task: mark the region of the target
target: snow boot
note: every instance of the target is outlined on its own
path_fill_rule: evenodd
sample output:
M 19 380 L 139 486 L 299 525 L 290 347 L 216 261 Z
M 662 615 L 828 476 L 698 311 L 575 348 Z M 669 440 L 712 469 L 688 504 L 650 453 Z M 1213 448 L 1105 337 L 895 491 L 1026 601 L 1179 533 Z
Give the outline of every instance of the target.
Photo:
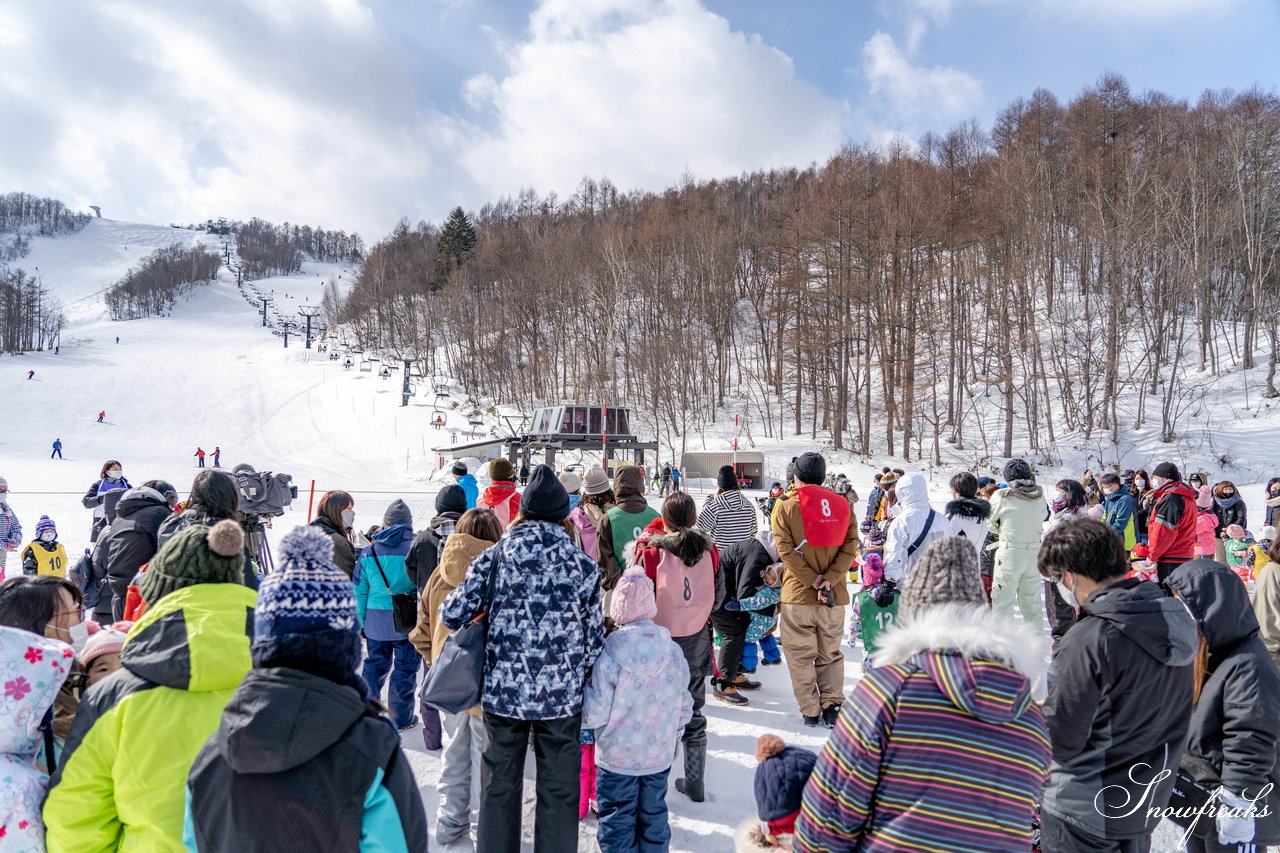
M 761 689 L 761 683 L 757 681 L 753 681 L 747 678 L 746 674 L 740 674 L 736 680 L 727 685 L 740 690 L 751 691 Z
M 705 737 L 692 743 L 686 741 L 684 745 L 685 772 L 684 777 L 676 780 L 675 786 L 677 791 L 687 796 L 694 802 L 699 803 L 705 800 L 704 778 L 706 755 L 706 742 Z
M 807 727 L 817 727 L 822 719 L 818 716 L 802 715 L 804 724 Z
M 744 706 L 749 704 L 747 698 L 741 695 L 733 684 L 724 684 L 720 679 L 713 682 L 713 697 L 728 704 L 738 706 Z
M 823 709 L 821 717 L 823 725 L 829 728 L 834 728 L 838 719 L 841 709 L 841 704 L 834 704 Z

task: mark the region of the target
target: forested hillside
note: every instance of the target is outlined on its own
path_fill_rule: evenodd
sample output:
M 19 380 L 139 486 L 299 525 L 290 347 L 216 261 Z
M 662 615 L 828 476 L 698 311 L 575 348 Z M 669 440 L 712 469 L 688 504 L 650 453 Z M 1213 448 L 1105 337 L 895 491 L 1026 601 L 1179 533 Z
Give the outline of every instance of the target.
M 804 433 L 853 452 L 936 460 L 945 441 L 961 448 L 976 442 L 1009 456 L 1016 434 L 1026 434 L 1033 450 L 1061 439 L 1061 430 L 1092 441 L 1118 440 L 1122 430 L 1147 427 L 1172 442 L 1189 423 L 1209 386 L 1228 369 L 1266 367 L 1238 377 L 1242 393 L 1274 397 L 1280 298 L 1280 102 L 1273 94 L 1207 92 L 1193 105 L 1153 92 L 1134 95 L 1120 77 L 1108 76 L 1067 104 L 1043 90 L 1008 105 L 990 130 L 969 124 L 907 144 L 846 146 L 821 165 L 710 179 L 688 176 L 662 194 L 622 193 L 608 181 L 586 179 L 569 199 L 526 192 L 439 227 L 405 224 L 373 248 L 340 314 L 366 346 L 415 354 L 476 393 L 523 406 L 565 398 L 627 403 L 672 434 L 685 434 L 736 411 L 774 437 Z

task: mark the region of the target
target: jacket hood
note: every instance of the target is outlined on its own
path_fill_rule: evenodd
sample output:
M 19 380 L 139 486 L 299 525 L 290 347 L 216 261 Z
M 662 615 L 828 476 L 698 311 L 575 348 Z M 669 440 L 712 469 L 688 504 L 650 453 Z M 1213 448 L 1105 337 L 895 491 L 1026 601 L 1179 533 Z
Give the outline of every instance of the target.
M 354 724 L 370 710 L 355 688 L 295 669 L 274 667 L 250 670 L 223 712 L 220 728 L 222 734 L 221 751 L 233 771 L 243 774 L 265 774 L 286 771 L 308 762 L 338 742 Z
M 1166 595 L 1157 584 L 1129 578 L 1115 583 L 1093 593 L 1081 608 L 1081 615 L 1098 618 L 1108 622 L 1153 658 L 1167 666 L 1186 666 L 1193 662 L 1198 646 L 1198 639 L 1195 622 L 1184 603 Z M 1240 580 L 1231 575 L 1238 585 Z
M 637 514 L 644 511 L 648 507 L 648 503 L 643 496 L 637 493 L 616 496 L 616 505 L 623 511 L 632 514 Z
M 4 724 L 0 726 L 0 754 L 19 756 L 25 763 L 41 746 L 41 723 L 71 671 L 75 652 L 66 644 L 16 628 L 0 626 L 0 669 L 5 675 Z
M 459 486 L 464 484 L 473 485 L 477 484 L 476 478 L 472 474 L 468 473 L 468 474 L 455 476 L 455 480 Z
M 196 692 L 216 691 L 236 687 L 251 666 L 249 645 L 253 632 L 253 614 L 257 592 L 240 584 L 212 584 L 202 583 L 179 589 L 164 596 L 148 610 L 129 632 L 121 652 L 122 665 L 140 678 L 168 687 Z
M 662 669 L 667 660 L 660 655 L 654 655 L 654 646 L 662 641 L 672 642 L 671 636 L 666 628 L 646 619 L 622 626 L 612 633 L 606 641 L 608 654 L 623 669 L 635 676 L 645 678 Z
M 1209 559 L 1196 559 L 1182 564 L 1170 573 L 1166 582 L 1190 612 L 1212 651 L 1228 647 L 1258 633 L 1260 627 L 1245 586 L 1237 575 L 1226 566 Z
M 929 505 L 927 483 L 923 475 L 916 473 L 910 473 L 903 476 L 896 485 L 897 503 L 905 509 L 916 508 L 928 509 Z
M 147 508 L 159 508 L 164 510 L 166 514 L 171 510 L 162 495 L 154 489 L 144 486 L 138 486 L 127 491 L 120 498 L 115 508 L 116 515 L 120 517 L 129 517 Z
M 903 617 L 881 636 L 875 659 L 876 667 L 916 661 L 960 710 L 989 722 L 1007 722 L 1021 716 L 1031 699 L 1042 700 L 1047 693 L 1047 644 L 1041 634 L 995 613 L 986 606 L 950 604 L 919 610 L 913 617 Z
M 444 580 L 450 587 L 456 588 L 461 584 L 472 561 L 495 543 L 480 539 L 467 534 L 454 532 L 446 540 L 437 569 L 441 573 Z
M 769 556 L 771 561 L 775 563 L 780 560 L 777 544 L 771 528 L 767 526 L 758 531 L 755 537 L 756 541 L 763 547 Z
M 505 500 L 509 501 L 515 493 L 515 487 L 513 483 L 507 482 L 495 482 L 483 490 L 482 495 L 482 502 L 490 506 L 495 506 Z
M 979 498 L 962 498 L 948 502 L 943 513 L 948 517 L 957 516 L 985 520 L 991 515 L 991 505 L 987 500 Z
M 1034 500 L 1043 498 L 1043 489 L 1033 480 L 1010 480 L 1007 485 L 1006 491 L 1009 496 L 1025 500 Z
M 412 526 L 408 524 L 394 524 L 379 529 L 372 538 L 372 542 L 390 547 L 394 547 L 413 537 L 414 533 Z

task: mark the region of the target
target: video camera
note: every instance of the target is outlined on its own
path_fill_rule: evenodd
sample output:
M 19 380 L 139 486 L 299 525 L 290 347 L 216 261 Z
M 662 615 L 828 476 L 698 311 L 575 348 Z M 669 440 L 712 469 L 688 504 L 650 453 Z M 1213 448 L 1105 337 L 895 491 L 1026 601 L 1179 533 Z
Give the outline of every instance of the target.
M 268 472 L 260 472 L 250 469 L 235 471 L 235 477 L 240 497 L 238 509 L 248 517 L 263 516 L 273 517 L 283 515 L 285 510 L 298 495 L 298 489 L 292 482 L 291 475 Z

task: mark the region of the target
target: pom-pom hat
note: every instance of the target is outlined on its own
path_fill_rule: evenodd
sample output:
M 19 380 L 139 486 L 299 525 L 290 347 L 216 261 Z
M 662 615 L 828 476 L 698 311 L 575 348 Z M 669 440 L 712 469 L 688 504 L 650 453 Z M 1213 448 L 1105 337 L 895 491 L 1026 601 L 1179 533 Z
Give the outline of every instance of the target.
M 201 583 L 241 583 L 244 577 L 244 534 L 239 525 L 230 520 L 223 520 L 212 526 L 192 525 L 181 531 L 165 544 L 143 573 L 138 585 L 140 595 L 147 604 L 154 606 L 159 599 L 171 592 Z
M 764 734 L 757 742 L 756 757 L 759 764 L 756 770 L 754 788 L 758 817 L 768 825 L 770 835 L 793 835 L 795 820 L 801 807 L 803 791 L 817 760 L 816 754 L 807 749 L 787 746 L 778 735 Z

